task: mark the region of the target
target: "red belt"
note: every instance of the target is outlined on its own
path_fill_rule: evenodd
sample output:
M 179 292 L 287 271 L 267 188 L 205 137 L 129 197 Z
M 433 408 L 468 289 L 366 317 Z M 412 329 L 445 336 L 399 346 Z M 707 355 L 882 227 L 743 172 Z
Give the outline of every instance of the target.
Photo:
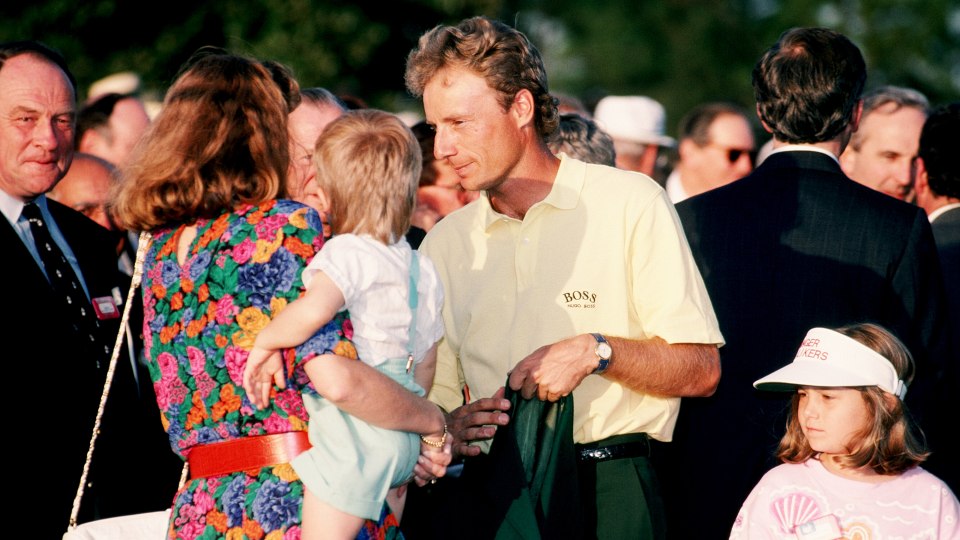
M 306 431 L 295 431 L 286 433 L 258 436 L 243 437 L 223 442 L 202 445 L 193 447 L 188 455 L 189 470 L 191 479 L 215 476 L 241 471 L 255 470 L 268 466 L 288 463 L 301 453 L 311 448 Z

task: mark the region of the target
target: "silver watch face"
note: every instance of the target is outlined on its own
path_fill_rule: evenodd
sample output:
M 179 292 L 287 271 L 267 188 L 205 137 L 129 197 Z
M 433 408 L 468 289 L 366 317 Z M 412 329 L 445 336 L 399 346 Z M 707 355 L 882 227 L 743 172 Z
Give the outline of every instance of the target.
M 596 352 L 600 358 L 607 360 L 611 357 L 612 353 L 612 349 L 608 342 L 603 342 L 597 343 Z

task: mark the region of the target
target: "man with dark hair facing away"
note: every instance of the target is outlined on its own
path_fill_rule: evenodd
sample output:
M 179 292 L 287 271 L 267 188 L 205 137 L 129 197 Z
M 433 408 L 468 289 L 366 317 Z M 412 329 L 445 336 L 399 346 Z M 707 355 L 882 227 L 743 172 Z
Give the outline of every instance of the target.
M 837 160 L 859 122 L 866 67 L 859 49 L 845 36 L 825 28 L 798 28 L 787 31 L 760 59 L 752 73 L 759 120 L 774 139 L 774 152 L 749 176 L 678 204 L 677 209 L 715 307 L 727 342 L 721 353 L 724 373 L 715 396 L 704 400 L 685 400 L 672 449 L 666 455 L 665 481 L 671 538 L 727 537 L 741 502 L 764 472 L 774 465 L 773 454 L 784 428 L 786 401 L 776 395 L 754 391 L 752 383 L 790 358 L 808 329 L 871 321 L 889 328 L 906 343 L 917 358 L 917 375 L 906 401 L 916 413 L 924 411 L 946 360 L 942 278 L 937 271 L 935 246 L 927 219 L 920 210 L 856 183 L 844 175 Z

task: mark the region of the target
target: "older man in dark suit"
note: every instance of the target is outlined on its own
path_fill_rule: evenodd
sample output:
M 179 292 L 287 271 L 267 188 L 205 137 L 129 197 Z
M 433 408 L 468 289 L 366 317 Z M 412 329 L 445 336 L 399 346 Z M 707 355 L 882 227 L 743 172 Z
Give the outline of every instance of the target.
M 84 461 L 119 321 L 119 301 L 126 292 L 117 269 L 114 245 L 107 232 L 86 217 L 44 197 L 71 166 L 75 109 L 75 82 L 61 56 L 37 42 L 0 43 L 0 212 L 0 248 L 4 252 L 3 275 L 5 315 L 2 332 L 4 366 L 7 371 L 7 445 L 11 512 L 27 521 L 20 528 L 33 538 L 56 538 L 64 532 Z M 87 488 L 81 520 L 162 508 L 172 497 L 176 479 L 158 485 L 151 473 L 156 470 L 158 419 L 155 413 L 149 427 L 130 363 L 119 362 Z
M 752 73 L 758 113 L 764 127 L 774 135 L 774 151 L 761 166 L 744 179 L 680 203 L 677 209 L 728 343 L 721 350 L 723 374 L 716 394 L 710 398 L 684 401 L 664 475 L 672 538 L 726 538 L 745 495 L 773 463 L 774 450 L 783 432 L 787 403 L 782 396 L 765 395 L 752 389 L 752 383 L 764 374 L 790 361 L 805 332 L 815 326 L 835 327 L 869 320 L 888 327 L 910 347 L 917 359 L 917 374 L 907 403 L 922 408 L 942 370 L 943 292 L 930 225 L 922 211 L 851 181 L 842 172 L 837 159 L 858 124 L 866 72 L 862 53 L 845 37 L 828 29 L 790 29 L 761 59 Z

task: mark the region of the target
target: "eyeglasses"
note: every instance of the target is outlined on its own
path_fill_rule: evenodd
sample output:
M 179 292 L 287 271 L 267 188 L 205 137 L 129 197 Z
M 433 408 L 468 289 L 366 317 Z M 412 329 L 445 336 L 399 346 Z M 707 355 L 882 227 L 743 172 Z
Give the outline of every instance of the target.
M 736 149 L 727 149 L 727 159 L 731 164 L 737 162 L 743 154 L 746 154 L 752 165 L 755 161 L 757 154 L 756 150 Z
M 727 157 L 728 161 L 732 164 L 737 162 L 741 157 L 742 155 L 746 154 L 751 164 L 755 164 L 757 153 L 757 151 L 752 149 L 726 149 Z
M 729 163 L 736 163 L 745 153 L 748 157 L 751 164 L 754 164 L 757 156 L 757 151 L 752 149 L 730 148 L 720 146 L 713 143 L 708 143 L 708 146 L 712 146 L 720 149 L 726 152 L 726 156 Z

